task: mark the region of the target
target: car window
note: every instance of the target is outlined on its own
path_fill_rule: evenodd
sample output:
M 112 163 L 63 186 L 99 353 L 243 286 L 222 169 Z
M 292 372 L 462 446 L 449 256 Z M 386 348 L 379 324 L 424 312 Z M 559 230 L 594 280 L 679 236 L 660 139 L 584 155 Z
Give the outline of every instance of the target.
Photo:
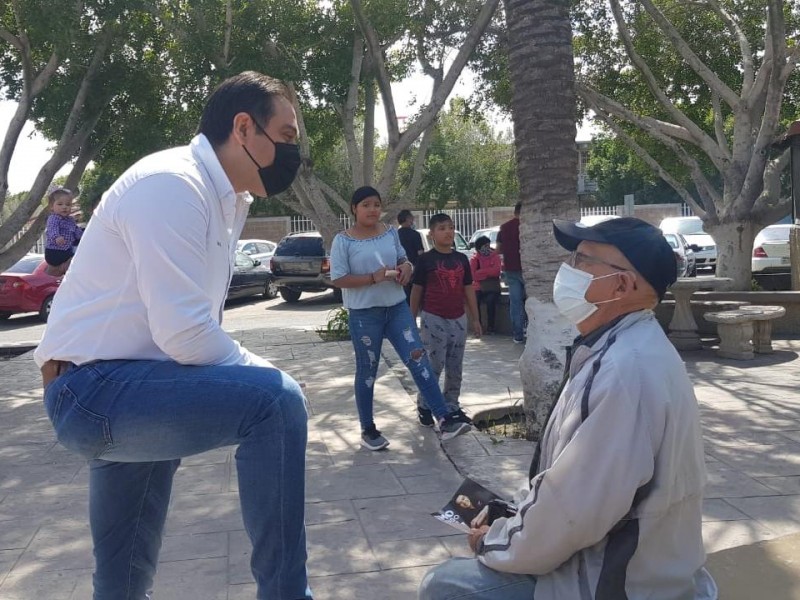
M 246 254 L 253 254 L 257 252 L 256 244 L 255 244 L 251 242 L 244 245 L 240 250 Z
M 671 234 L 665 234 L 664 236 L 666 240 L 673 249 L 678 249 L 679 247 L 678 241 L 676 236 Z
M 767 241 L 771 242 L 778 241 L 783 241 L 788 242 L 790 235 L 790 227 L 776 227 L 774 228 L 767 228 L 763 230 L 758 234 L 757 238 L 759 242 L 763 242 Z
M 700 234 L 705 233 L 702 226 L 702 221 L 699 219 L 693 219 L 691 220 L 681 221 L 677 223 L 676 232 L 683 235 Z
M 41 256 L 37 257 L 25 257 L 5 271 L 11 273 L 32 274 L 42 261 L 43 260 Z
M 254 263 L 252 259 L 246 255 L 238 251 L 235 256 L 235 263 L 237 267 L 253 267 Z
M 455 232 L 455 236 L 454 241 L 456 249 L 460 251 L 469 251 L 469 246 L 462 234 L 458 232 Z
M 279 244 L 274 254 L 278 256 L 324 256 L 323 242 L 321 237 L 313 236 L 286 236 Z
M 258 253 L 262 254 L 265 253 L 269 253 L 273 250 L 272 249 L 270 245 L 266 243 L 258 243 L 257 246 L 258 249 Z

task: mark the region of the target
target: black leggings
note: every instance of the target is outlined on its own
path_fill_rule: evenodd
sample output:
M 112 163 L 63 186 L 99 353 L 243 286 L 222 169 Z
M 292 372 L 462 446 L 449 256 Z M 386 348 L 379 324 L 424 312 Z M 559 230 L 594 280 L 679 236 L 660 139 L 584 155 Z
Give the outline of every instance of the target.
M 496 307 L 502 292 L 496 291 L 482 291 L 478 290 L 476 293 L 478 305 L 478 311 L 480 316 L 480 307 L 482 303 L 486 303 L 487 311 L 487 330 L 495 330 Z

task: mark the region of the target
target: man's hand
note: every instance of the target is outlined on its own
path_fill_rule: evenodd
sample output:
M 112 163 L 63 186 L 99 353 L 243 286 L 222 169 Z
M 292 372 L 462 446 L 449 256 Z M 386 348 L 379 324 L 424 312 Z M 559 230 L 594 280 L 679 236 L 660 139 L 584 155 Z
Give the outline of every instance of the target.
M 484 525 L 477 529 L 470 529 L 468 536 L 468 542 L 470 547 L 473 552 L 477 553 L 478 545 L 485 534 L 489 531 L 490 527 L 488 525 Z
M 396 267 L 399 273 L 397 281 L 400 285 L 405 286 L 410 282 L 413 274 L 413 268 L 410 262 L 406 262 L 401 264 Z

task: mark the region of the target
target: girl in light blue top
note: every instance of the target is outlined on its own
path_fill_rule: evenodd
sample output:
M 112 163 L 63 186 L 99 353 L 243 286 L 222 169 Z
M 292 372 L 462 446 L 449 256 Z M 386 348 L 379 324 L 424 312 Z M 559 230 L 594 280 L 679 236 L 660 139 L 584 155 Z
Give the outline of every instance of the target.
M 442 440 L 450 439 L 469 430 L 471 426 L 457 413 L 449 413 L 420 338 L 416 325 L 406 301 L 403 286 L 410 282 L 413 271 L 395 229 L 380 222 L 381 200 L 378 191 L 367 185 L 355 191 L 350 203 L 355 220 L 354 226 L 334 237 L 331 254 L 331 282 L 343 290 L 343 302 L 349 313 L 349 326 L 356 356 L 355 399 L 362 431 L 361 444 L 371 450 L 381 450 L 390 444 L 376 427 L 373 418 L 374 389 L 383 339 L 388 339 L 409 370 L 418 388 L 437 420 Z

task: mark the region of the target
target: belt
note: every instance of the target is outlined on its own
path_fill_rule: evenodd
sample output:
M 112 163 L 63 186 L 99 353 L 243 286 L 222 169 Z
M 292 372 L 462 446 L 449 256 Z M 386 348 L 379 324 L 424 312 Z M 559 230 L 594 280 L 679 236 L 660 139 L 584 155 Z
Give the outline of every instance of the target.
M 56 360 L 48 360 L 42 365 L 41 370 L 43 382 L 43 388 L 46 388 L 48 384 L 58 377 L 66 372 L 72 364 L 71 362 Z

